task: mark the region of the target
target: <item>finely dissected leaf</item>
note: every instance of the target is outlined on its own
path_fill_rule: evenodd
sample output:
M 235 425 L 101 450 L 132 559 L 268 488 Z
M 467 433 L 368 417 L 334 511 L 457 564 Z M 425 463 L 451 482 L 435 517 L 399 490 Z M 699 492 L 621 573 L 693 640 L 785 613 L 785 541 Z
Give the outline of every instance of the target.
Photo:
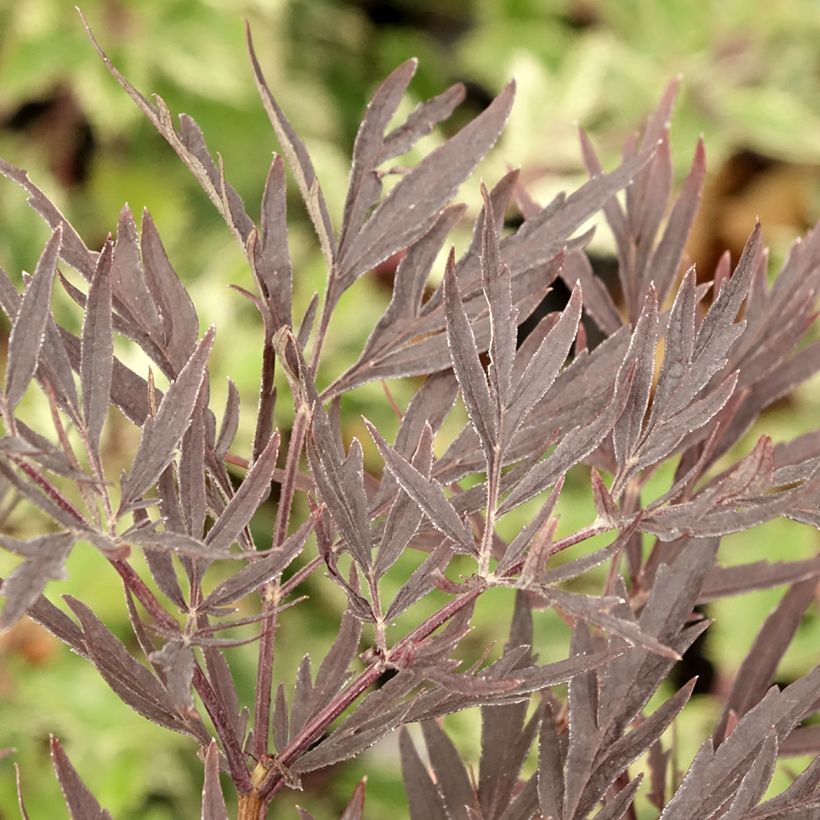
M 111 814 L 101 807 L 80 777 L 57 739 L 51 735 L 50 742 L 50 750 L 52 761 L 61 789 L 64 799 L 72 820 L 111 820 Z
M 744 777 L 728 811 L 722 815 L 725 820 L 742 820 L 755 807 L 765 791 L 772 777 L 778 753 L 778 746 L 776 734 L 768 735 L 762 746 L 756 759 Z
M 176 708 L 162 684 L 143 666 L 134 659 L 123 645 L 85 605 L 70 596 L 66 596 L 66 601 L 79 619 L 84 635 L 86 650 L 100 673 L 117 695 L 128 705 L 147 718 L 175 731 L 188 732 L 177 714 Z
M 142 218 L 140 246 L 146 284 L 160 313 L 159 317 L 163 329 L 164 347 L 172 364 L 177 370 L 182 368 L 195 348 L 199 329 L 199 321 L 191 297 L 170 263 L 153 220 L 146 209 Z
M 327 703 L 347 681 L 351 664 L 357 653 L 362 629 L 362 622 L 347 611 L 342 618 L 338 631 L 337 637 L 323 660 L 317 672 L 312 698 L 312 706 L 314 710 L 324 707 Z
M 399 738 L 399 743 L 404 784 L 408 799 L 408 807 L 411 820 L 428 820 L 447 817 L 447 813 L 441 796 L 429 773 L 422 762 L 406 729 L 401 728 Z
M 625 787 L 619 791 L 617 795 L 606 803 L 600 812 L 595 816 L 597 820 L 621 820 L 629 809 L 642 782 L 644 773 L 640 773 Z
M 497 139 L 508 118 L 515 92 L 514 83 L 509 83 L 486 109 L 453 137 L 426 157 L 411 171 L 401 179 L 381 203 L 338 261 L 339 279 L 343 287 L 390 256 L 394 252 L 409 245 L 430 228 L 441 209 L 450 199 Z
M 62 240 L 62 228 L 58 227 L 51 236 L 38 262 L 36 270 L 23 295 L 9 336 L 6 373 L 5 400 L 10 413 L 20 400 L 36 370 L 50 314 L 51 296 L 54 277 Z
M 493 410 L 488 384 L 480 360 L 473 333 L 461 299 L 455 274 L 454 256 L 451 252 L 445 275 L 445 299 L 447 322 L 447 337 L 453 366 L 468 413 L 487 453 L 491 451 L 497 439 L 496 414 Z
M 578 809 L 579 817 L 596 802 L 620 773 L 626 770 L 627 766 L 644 753 L 654 744 L 679 713 L 691 696 L 696 681 L 694 677 L 672 697 L 655 710 L 650 717 L 640 723 L 628 733 L 610 745 L 603 748 L 601 753 L 595 762 L 595 771 L 586 786 Z
M 761 804 L 749 814 L 750 817 L 759 820 L 766 818 L 789 818 L 789 820 L 798 820 L 802 816 L 815 820 L 814 815 L 800 814 L 811 810 L 820 811 L 820 789 L 818 785 L 820 774 L 820 757 L 818 755 L 784 792 Z
M 634 367 L 619 375 L 616 388 L 609 402 L 591 424 L 572 429 L 561 439 L 553 452 L 544 460 L 535 465 L 519 483 L 515 485 L 499 508 L 498 513 L 503 514 L 531 498 L 553 484 L 573 466 L 581 461 L 595 449 L 612 429 L 622 412 L 630 392 L 633 379 Z
M 385 616 L 385 621 L 390 622 L 414 603 L 427 594 L 435 587 L 438 576 L 443 574 L 453 554 L 452 548 L 445 539 L 436 547 L 418 568 L 401 587 L 392 602 Z
M 40 596 L 48 581 L 53 579 L 61 580 L 66 577 L 64 564 L 76 537 L 69 532 L 40 536 L 27 541 L 19 541 L 0 534 L 0 546 L 24 557 L 24 561 L 16 567 L 8 578 L 3 581 L 0 592 L 5 599 L 3 611 L 0 617 L 0 631 L 9 628 Z
M 397 496 L 388 514 L 373 570 L 374 578 L 380 578 L 398 558 L 402 551 L 415 533 L 423 517 L 423 512 L 410 495 L 402 491 Z M 433 432 L 428 422 L 424 427 L 411 463 L 421 474 L 429 479 L 433 456 Z
M 162 649 L 151 653 L 149 659 L 165 675 L 165 686 L 173 702 L 181 712 L 191 712 L 196 714 L 191 692 L 191 684 L 195 660 L 193 656 L 191 646 L 180 640 L 169 640 Z
M 57 638 L 62 641 L 81 657 L 89 657 L 88 653 L 85 648 L 85 642 L 82 630 L 61 610 L 41 595 L 28 610 L 28 615 Z
M 186 532 L 196 539 L 202 538 L 206 515 L 207 499 L 205 472 L 205 421 L 202 406 L 204 399 L 204 390 L 200 389 L 200 400 L 193 410 L 191 423 L 182 438 L 178 473 L 180 508 L 185 520 Z M 226 514 L 224 510 L 221 519 Z
M 15 763 L 15 774 L 17 798 L 18 806 L 22 820 L 29 820 L 29 816 L 24 802 L 21 773 L 19 764 Z M 5 754 L 15 751 L 10 749 L 0 751 L 0 760 L 7 755 Z
M 574 290 L 577 284 L 584 292 L 584 306 L 587 313 L 605 334 L 613 334 L 622 326 L 622 320 L 617 308 L 608 290 L 599 277 L 595 275 L 587 254 L 582 250 L 578 250 L 566 255 L 561 277 Z
M 125 79 L 101 48 L 83 16 L 83 21 L 90 40 L 108 70 L 147 118 L 165 139 L 193 174 L 243 246 L 252 227 L 252 222 L 245 212 L 243 203 L 235 190 L 224 178 L 210 156 L 202 134 L 195 122 L 187 115 L 180 115 L 180 132 L 174 128 L 172 116 L 164 100 L 155 93 L 153 105 Z
M 292 294 L 292 271 L 287 239 L 286 195 L 284 164 L 280 156 L 274 156 L 263 194 L 261 209 L 260 232 L 258 236 L 254 233 L 249 244 L 249 256 L 254 273 L 273 316 L 273 329 L 292 324 L 291 302 Z
M 94 457 L 98 459 L 100 436 L 109 406 L 113 365 L 112 312 L 112 246 L 109 239 L 101 252 L 89 290 L 82 332 L 80 377 L 82 389 L 84 419 L 87 439 Z
M 335 254 L 333 229 L 325 200 L 306 147 L 297 135 L 267 86 L 253 46 L 249 25 L 246 25 L 246 39 L 257 88 L 271 123 L 290 166 L 320 241 L 328 266 L 332 265 Z
M 353 794 L 351 798 L 340 817 L 340 820 L 362 820 L 365 802 L 365 791 L 367 778 L 363 777 L 357 784 Z
M 376 204 L 382 189 L 381 181 L 376 169 L 383 160 L 384 132 L 395 112 L 417 67 L 417 60 L 411 59 L 405 61 L 392 71 L 376 90 L 368 105 L 358 130 L 353 150 L 352 162 L 338 251 L 343 255 L 349 242 L 358 234 L 370 209 Z
M 447 119 L 466 96 L 466 90 L 462 83 L 456 83 L 438 95 L 417 105 L 404 122 L 396 127 L 385 136 L 381 155 L 382 161 L 404 154 L 422 137 L 431 132 L 436 124 Z
M 730 711 L 738 716 L 742 716 L 763 697 L 773 680 L 779 663 L 799 627 L 803 614 L 814 600 L 817 588 L 817 579 L 811 578 L 794 585 L 787 591 L 776 608 L 767 618 L 739 669 L 731 692 L 724 706 L 724 713 L 715 735 L 718 740 L 726 724 Z
M 345 460 L 340 458 L 335 439 L 330 431 L 327 417 L 323 410 L 316 409 L 307 448 L 314 479 L 335 524 L 351 552 L 361 567 L 368 567 L 370 563 L 371 537 L 367 512 L 367 500 L 363 485 L 363 467 L 361 446 L 355 438 Z
M 228 820 L 228 814 L 219 780 L 219 762 L 216 741 L 212 739 L 205 754 L 204 781 L 202 790 L 201 811 L 201 820 Z
M 265 448 L 253 464 L 239 488 L 209 531 L 205 541 L 208 546 L 217 549 L 225 549 L 233 543 L 257 511 L 260 505 L 270 492 L 270 482 L 278 455 L 280 439 L 278 433 L 274 433 Z
M 436 528 L 467 551 L 471 553 L 475 551 L 475 545 L 471 535 L 462 522 L 458 514 L 444 495 L 441 485 L 433 479 L 427 478 L 389 446 L 375 427 L 365 419 L 369 431 L 381 453 L 386 465 L 409 496 L 414 499 Z
M 562 808 L 564 801 L 564 749 L 557 733 L 552 708 L 547 701 L 541 721 L 539 740 L 539 756 L 537 789 L 540 809 L 543 816 L 563 820 Z
M 566 817 L 574 817 L 594 771 L 595 759 L 601 745 L 602 733 L 597 721 L 598 678 L 596 670 L 592 669 L 573 678 L 569 683 L 568 704 L 569 735 L 565 758 L 562 814 Z M 595 645 L 585 624 L 581 623 L 574 628 L 571 651 L 574 657 L 582 658 L 594 652 Z M 579 809 L 578 816 L 584 816 Z
M 658 303 L 654 286 L 650 286 L 640 315 L 635 325 L 629 347 L 625 356 L 625 362 L 636 362 L 635 374 L 630 393 L 623 411 L 614 427 L 612 438 L 616 463 L 622 468 L 631 457 L 640 434 L 644 417 L 649 400 L 654 372 L 655 353 L 658 329 Z
M 136 224 L 129 207 L 125 205 L 121 211 L 117 227 L 117 236 L 114 252 L 111 274 L 114 304 L 124 322 L 121 326 L 131 334 L 137 329 L 147 338 L 147 344 L 154 343 L 165 344 L 165 335 L 158 309 L 153 297 L 147 286 L 140 257 Z M 137 334 L 134 338 L 145 345 Z
M 658 289 L 660 301 L 664 300 L 675 279 L 685 245 L 692 227 L 699 203 L 705 177 L 705 154 L 703 140 L 699 139 L 696 149 L 691 169 L 674 204 L 662 236 L 654 250 L 646 269 L 652 276 Z
M 682 820 L 708 817 L 735 794 L 750 767 L 757 758 L 766 739 L 773 732 L 779 742 L 786 738 L 793 728 L 813 706 L 820 694 L 820 667 L 816 667 L 813 671 L 780 692 L 774 686 L 760 702 L 742 717 L 730 736 L 713 752 L 711 739 L 705 741 L 677 792 L 666 806 L 661 817 Z
M 239 393 L 233 381 L 228 378 L 228 396 L 226 402 L 226 406 L 216 443 L 214 447 L 214 453 L 219 458 L 224 458 L 234 439 L 238 428 L 240 407 Z
M 489 306 L 491 331 L 490 350 L 491 366 L 489 372 L 490 384 L 495 395 L 497 423 L 501 424 L 502 410 L 508 405 L 515 357 L 517 329 L 517 314 L 512 303 L 511 280 L 509 268 L 500 264 L 496 221 L 491 198 L 486 188 L 482 186 L 482 193 L 484 201 L 481 260 L 483 289 Z
M 486 706 L 482 708 L 481 756 L 479 766 L 479 803 L 484 816 L 491 817 L 500 816 L 510 801 L 519 778 L 521 767 L 538 731 L 539 717 L 537 713 L 525 724 L 527 701 L 503 706 Z M 510 674 L 515 675 L 515 669 Z
M 466 811 L 467 807 L 476 809 L 476 800 L 467 771 L 455 746 L 436 720 L 423 721 L 421 725 L 431 765 L 448 813 L 455 820 L 466 820 L 467 816 Z
M 0 173 L 24 189 L 29 195 L 27 202 L 36 212 L 40 214 L 53 231 L 62 229 L 62 241 L 60 249 L 60 257 L 82 273 L 86 279 L 91 280 L 96 266 L 97 254 L 89 250 L 73 227 L 59 210 L 48 198 L 29 178 L 27 172 L 0 159 Z
M 279 547 L 269 553 L 265 557 L 251 562 L 248 566 L 236 573 L 216 587 L 205 599 L 199 607 L 204 611 L 225 606 L 253 592 L 282 572 L 303 548 L 304 544 L 314 525 L 314 519 L 310 518 Z
M 514 434 L 530 412 L 545 396 L 554 382 L 566 358 L 579 326 L 582 307 L 582 293 L 579 286 L 573 290 L 567 305 L 558 320 L 528 361 L 514 388 L 505 419 L 504 435 L 507 440 L 511 440 Z
M 148 417 L 143 425 L 141 441 L 128 474 L 123 480 L 120 509 L 123 513 L 150 488 L 173 457 L 175 449 L 191 421 L 191 416 L 207 366 L 207 361 L 213 342 L 214 330 L 210 327 L 188 361 L 163 397 L 155 417 Z

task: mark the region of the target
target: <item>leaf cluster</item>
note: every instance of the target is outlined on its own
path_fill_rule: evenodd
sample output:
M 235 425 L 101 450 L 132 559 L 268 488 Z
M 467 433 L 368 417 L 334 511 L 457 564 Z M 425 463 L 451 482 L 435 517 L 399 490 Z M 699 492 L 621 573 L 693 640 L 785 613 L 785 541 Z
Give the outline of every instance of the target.
M 225 771 L 237 789 L 240 818 L 263 818 L 276 793 L 299 787 L 301 776 L 356 756 L 396 729 L 412 818 L 626 817 L 643 787 L 663 818 L 810 817 L 820 811 L 816 763 L 779 796 L 761 803 L 778 755 L 817 750 L 817 733 L 804 722 L 820 703 L 820 667 L 781 690 L 771 686 L 780 660 L 816 590 L 817 560 L 720 566 L 719 539 L 780 516 L 819 526 L 819 433 L 775 445 L 766 435 L 736 464 L 725 458 L 760 412 L 820 368 L 816 342 L 807 342 L 820 280 L 820 228 L 798 243 L 770 286 L 761 228 L 757 224 L 735 266 L 725 256 L 708 284 L 681 269 L 704 178 L 706 154 L 699 143 L 681 190 L 673 192 L 668 126 L 677 87 L 673 83 L 616 170 L 604 174 L 589 139 L 580 138 L 589 181 L 541 207 L 523 189 L 514 170 L 487 189 L 465 252 L 449 251 L 439 285 L 430 285 L 452 229 L 466 211 L 452 199 L 499 137 L 510 112 L 516 87 L 509 83 L 485 110 L 383 192 L 384 167 L 450 115 L 464 93 L 458 85 L 422 103 L 398 126 L 392 123 L 416 66 L 401 64 L 377 87 L 358 131 L 342 220 L 336 229 L 309 154 L 268 87 L 248 32 L 253 76 L 282 153 L 272 160 L 255 221 L 191 117 L 173 119 L 165 101 L 138 93 L 94 43 L 113 76 L 192 172 L 244 251 L 257 290 L 240 290 L 259 310 L 262 367 L 253 441 L 235 442 L 241 398 L 231 384 L 225 408 L 211 409 L 208 365 L 216 329 L 201 331 L 196 309 L 171 265 L 150 215 L 121 211 L 116 237 L 93 251 L 25 172 L 0 162 L 0 172 L 23 188 L 53 233 L 21 293 L 5 273 L 0 276 L 0 305 L 11 322 L 0 441 L 2 492 L 31 504 L 52 521 L 47 532 L 26 540 L 0 535 L 0 546 L 23 559 L 3 584 L 2 628 L 28 613 L 90 662 L 120 699 L 151 721 L 190 737 L 205 761 L 202 817 L 227 817 L 217 772 Z M 710 623 L 694 610 L 699 603 L 785 583 L 790 588 L 749 651 L 714 730 L 678 783 L 663 735 L 687 705 L 694 680 L 664 699 L 662 687 L 675 663 Z M 61 610 L 43 594 L 77 542 L 92 543 L 119 576 L 139 653 L 131 652 L 85 603 L 67 595 Z M 319 365 L 339 298 L 375 266 L 400 253 L 390 301 L 355 363 L 328 378 Z M 310 582 L 336 585 L 346 597 L 335 640 L 318 665 L 306 654 L 289 683 L 273 679 L 274 660 L 288 635 L 286 612 Z M 383 471 L 365 470 L 365 442 L 342 440 L 339 409 L 343 397 L 367 381 L 411 377 L 418 388 L 392 437 L 365 421 Z M 327 266 L 327 287 L 295 324 L 286 211 L 286 163 L 312 222 Z M 497 587 L 516 591 L 510 638 L 503 650 L 465 661 L 462 651 L 478 599 Z M 620 302 L 590 266 L 584 225 L 601 211 L 618 247 Z M 570 469 L 587 477 L 597 516 L 581 529 L 558 536 L 557 504 Z M 469 707 L 482 707 L 482 752 L 477 775 L 465 765 L 439 719 Z M 241 704 L 224 649 L 237 643 L 229 631 L 251 627 L 258 650 L 254 704 Z M 555 610 L 573 630 L 566 657 L 539 662 L 532 642 L 535 607 Z M 72 817 L 106 817 L 54 739 L 51 753 Z M 105 464 L 104 431 L 116 410 L 139 430 L 139 441 L 117 480 Z M 519 330 L 559 277 L 572 289 L 565 308 L 542 317 L 525 339 Z M 26 425 L 24 396 L 38 388 L 51 409 L 53 435 Z M 79 335 L 60 325 L 50 307 L 55 283 L 83 314 Z M 116 358 L 115 334 L 138 346 L 151 364 L 141 373 Z M 537 497 L 538 506 L 511 540 L 500 537 L 498 522 Z M 401 635 L 391 626 L 422 600 L 445 602 Z M 274 377 L 279 367 L 287 379 L 294 423 L 283 432 Z M 264 543 L 252 525 L 276 484 L 276 519 Z M 467 410 L 462 431 L 445 443 L 440 429 L 457 401 Z M 650 499 L 646 483 L 663 464 L 675 465 L 668 489 Z M 393 586 L 398 557 L 410 550 L 424 554 L 416 570 Z M 601 565 L 608 569 L 596 595 L 574 582 Z M 402 726 L 421 723 L 429 768 Z M 362 817 L 365 785 L 359 784 L 344 817 Z M 515 201 L 525 220 L 507 233 L 503 217 Z M 595 323 L 605 340 L 590 350 L 584 321 Z M 539 763 L 529 778 L 521 774 L 533 747 Z M 586 551 L 575 548 L 602 534 L 609 543 Z M 131 560 L 143 552 L 148 570 L 143 578 Z M 168 383 L 163 392 L 154 384 L 154 368 Z M 227 466 L 244 468 L 237 487 Z

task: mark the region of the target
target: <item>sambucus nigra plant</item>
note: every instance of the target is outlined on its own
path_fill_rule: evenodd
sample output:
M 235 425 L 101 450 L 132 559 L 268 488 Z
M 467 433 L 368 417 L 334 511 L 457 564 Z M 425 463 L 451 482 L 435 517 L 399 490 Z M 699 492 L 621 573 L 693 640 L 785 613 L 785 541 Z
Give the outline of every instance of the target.
M 251 61 L 260 95 L 315 228 L 329 274 L 320 312 L 315 298 L 295 331 L 285 210 L 285 161 L 274 156 L 256 224 L 214 160 L 195 121 L 183 114 L 176 128 L 162 99 L 143 98 L 99 51 L 110 71 L 195 175 L 244 249 L 258 289 L 251 297 L 262 318 L 263 365 L 254 439 L 238 489 L 227 474 L 241 402 L 233 385 L 219 423 L 209 405 L 207 366 L 215 329 L 201 335 L 194 305 L 177 277 L 147 212 L 139 234 L 131 212 L 123 209 L 115 240 L 93 252 L 26 173 L 0 162 L 0 172 L 23 187 L 53 233 L 23 294 L 0 275 L 0 303 L 11 322 L 0 447 L 3 483 L 50 517 L 58 529 L 25 541 L 0 535 L 1 545 L 23 559 L 3 585 L 3 628 L 26 612 L 93 664 L 116 694 L 141 715 L 195 740 L 205 754 L 202 818 L 227 818 L 217 772 L 228 772 L 238 794 L 240 818 L 265 818 L 272 797 L 307 773 L 352 757 L 403 725 L 420 721 L 430 767 L 402 729 L 400 747 L 411 818 L 562 819 L 629 817 L 644 774 L 629 767 L 644 754 L 651 801 L 667 820 L 820 817 L 820 763 L 816 759 L 784 793 L 761 803 L 779 752 L 817 750 L 817 730 L 799 725 L 820 703 L 820 667 L 782 690 L 769 685 L 816 587 L 818 560 L 719 567 L 715 559 L 721 536 L 782 516 L 820 526 L 820 431 L 777 446 L 764 435 L 747 456 L 717 474 L 715 466 L 765 407 L 820 369 L 820 341 L 800 345 L 812 323 L 820 273 L 820 229 L 794 245 L 773 285 L 767 284 L 767 255 L 756 225 L 733 272 L 724 256 L 709 286 L 678 274 L 704 179 L 704 150 L 698 144 L 690 174 L 673 197 L 668 135 L 674 83 L 617 170 L 604 174 L 584 134 L 581 147 L 591 179 L 572 195 L 539 207 L 521 190 L 514 170 L 484 193 L 471 244 L 460 257 L 450 252 L 441 286 L 425 299 L 427 279 L 464 207 L 449 201 L 496 140 L 510 112 L 515 88 L 510 83 L 483 113 L 420 162 L 382 197 L 382 167 L 449 116 L 463 95 L 459 85 L 420 105 L 399 126 L 387 131 L 415 68 L 413 60 L 400 65 L 376 90 L 358 132 L 341 226 L 335 230 L 309 155 L 266 85 L 249 36 Z M 693 680 L 646 716 L 644 709 L 679 657 L 708 626 L 693 607 L 720 597 L 783 584 L 791 586 L 755 641 L 727 699 L 723 715 L 680 783 L 671 783 L 661 737 L 686 704 Z M 291 691 L 272 682 L 276 643 L 289 640 L 284 608 L 308 578 L 325 572 L 348 599 L 335 641 L 314 676 L 306 657 Z M 137 660 L 82 601 L 66 596 L 74 620 L 41 595 L 78 540 L 93 542 L 120 576 L 142 660 Z M 375 266 L 401 251 L 391 301 L 354 364 L 324 387 L 315 382 L 331 316 L 342 293 Z M 343 448 L 334 401 L 368 380 L 423 376 L 392 443 L 367 424 L 386 468 L 381 477 L 365 474 L 360 441 Z M 509 641 L 500 657 L 465 668 L 454 657 L 480 595 L 496 586 L 517 589 Z M 220 631 L 259 623 L 256 702 L 239 704 Z M 579 227 L 602 210 L 618 243 L 620 305 L 591 268 Z M 580 464 L 587 473 L 598 517 L 580 530 L 557 539 L 555 509 L 566 473 Z M 101 461 L 100 437 L 111 404 L 141 430 L 141 440 L 117 486 Z M 532 645 L 532 602 L 557 609 L 574 630 L 568 658 L 539 666 Z M 477 778 L 472 778 L 437 717 L 478 704 L 482 707 L 482 752 Z M 52 756 L 70 813 L 76 818 L 106 817 L 54 739 Z M 164 393 L 114 356 L 113 332 L 137 343 L 170 384 Z M 54 437 L 30 428 L 15 411 L 33 379 L 52 406 Z M 565 309 L 542 318 L 519 345 L 518 330 L 559 276 L 573 289 Z M 434 589 L 448 594 L 447 603 L 398 638 L 386 627 Z M 79 337 L 57 324 L 50 308 L 54 276 L 84 313 Z M 259 550 L 248 527 L 274 482 L 278 487 L 277 513 L 269 546 Z M 275 365 L 286 373 L 295 416 L 284 453 L 276 426 Z M 390 600 L 381 583 L 404 549 L 429 553 Z M 495 532 L 499 518 L 545 492 L 542 506 L 508 544 Z M 437 459 L 432 444 L 445 418 L 460 399 L 470 421 Z M 564 583 L 605 562 L 610 568 L 599 597 L 571 591 Z M 612 543 L 557 566 L 551 557 L 604 532 Z M 671 486 L 656 499 L 641 491 L 658 465 L 676 464 Z M 503 235 L 503 216 L 514 196 L 525 220 L 514 233 Z M 456 582 L 447 569 L 457 554 L 473 559 L 473 574 Z M 584 311 L 606 338 L 590 351 L 581 321 Z M 296 494 L 305 496 L 313 512 L 304 522 L 290 522 Z M 259 599 L 258 614 L 242 620 L 231 616 L 248 595 Z M 213 562 L 229 562 L 237 570 L 215 585 L 207 573 Z M 362 817 L 365 785 L 359 784 L 344 817 Z M 134 549 L 144 552 L 151 579 L 141 578 L 128 559 Z M 61 259 L 88 282 L 78 289 L 56 269 Z M 538 750 L 537 770 L 522 782 L 521 768 L 532 747 Z M 550 687 L 569 682 L 566 701 Z

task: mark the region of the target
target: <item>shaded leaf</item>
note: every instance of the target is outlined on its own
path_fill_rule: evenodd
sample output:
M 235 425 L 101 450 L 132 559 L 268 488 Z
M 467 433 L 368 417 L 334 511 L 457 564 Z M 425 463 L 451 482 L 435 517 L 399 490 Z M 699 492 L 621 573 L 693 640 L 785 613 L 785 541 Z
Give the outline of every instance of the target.
M 141 497 L 143 493 L 153 485 L 162 471 L 174 456 L 174 451 L 191 421 L 191 416 L 205 373 L 208 358 L 213 342 L 214 330 L 210 327 L 186 364 L 163 397 L 155 417 L 148 417 L 143 424 L 141 440 L 128 474 L 122 481 L 122 496 L 119 511 L 124 512 Z
M 280 438 L 278 432 L 273 434 L 262 452 L 254 462 L 239 488 L 208 532 L 205 542 L 210 547 L 216 549 L 224 549 L 230 546 L 249 522 L 269 493 L 271 479 L 278 455 Z
M 8 411 L 12 412 L 20 400 L 36 370 L 50 313 L 52 287 L 62 240 L 62 229 L 58 227 L 51 236 L 38 262 L 36 270 L 23 295 L 9 336 L 6 374 L 5 397 Z
M 451 251 L 445 275 L 445 307 L 447 319 L 447 337 L 453 366 L 470 419 L 478 433 L 488 457 L 496 442 L 496 416 L 493 412 L 488 384 L 479 357 L 474 336 L 464 309 L 455 275 L 454 255 Z
M 447 814 L 442 798 L 420 758 L 406 729 L 402 728 L 399 737 L 399 741 L 402 769 L 402 774 L 407 795 L 409 812 L 411 820 L 430 820 L 434 818 L 445 818 Z
M 92 455 L 98 459 L 100 435 L 109 408 L 113 363 L 112 312 L 112 247 L 110 239 L 105 245 L 98 259 L 97 265 L 88 293 L 82 330 L 80 375 L 83 400 L 83 414 L 87 439 Z
M 426 477 L 388 445 L 376 428 L 367 419 L 363 419 L 387 466 L 410 497 L 414 499 L 430 520 L 434 526 L 468 552 L 475 553 L 475 545 L 472 537 L 462 522 L 458 514 L 444 495 L 442 487 L 437 481 Z
M 254 560 L 246 567 L 219 584 L 204 600 L 199 607 L 201 611 L 218 608 L 229 604 L 255 591 L 281 573 L 300 552 L 315 523 L 315 518 L 309 519 L 279 547 L 268 553 L 265 557 Z

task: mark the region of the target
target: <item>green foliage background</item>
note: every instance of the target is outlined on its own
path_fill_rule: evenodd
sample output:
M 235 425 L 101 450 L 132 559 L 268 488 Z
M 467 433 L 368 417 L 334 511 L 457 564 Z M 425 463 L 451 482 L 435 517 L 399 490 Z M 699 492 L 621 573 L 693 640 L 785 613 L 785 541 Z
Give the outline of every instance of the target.
M 586 126 L 610 166 L 673 75 L 685 77 L 671 136 L 676 169 L 683 174 L 699 133 L 704 133 L 714 181 L 691 255 L 706 266 L 711 246 L 742 241 L 759 212 L 775 252 L 820 215 L 820 19 L 815 0 L 783 0 L 777 4 L 738 0 L 450 0 L 355 0 L 88 0 L 81 5 L 104 48 L 137 89 L 161 93 L 173 111 L 193 114 L 253 214 L 275 142 L 253 86 L 245 52 L 241 18 L 248 17 L 271 88 L 311 152 L 333 213 L 341 213 L 350 150 L 362 110 L 378 79 L 410 55 L 421 60 L 410 92 L 421 99 L 460 79 L 469 85 L 468 103 L 454 118 L 454 129 L 515 75 L 520 90 L 510 127 L 480 174 L 490 181 L 514 163 L 539 199 L 582 180 L 574 122 Z M 242 254 L 196 183 L 105 70 L 91 47 L 71 3 L 58 0 L 0 1 L 0 156 L 24 168 L 61 205 L 91 247 L 100 246 L 126 200 L 136 214 L 151 210 L 175 267 L 191 289 L 204 326 L 214 321 L 219 330 L 211 374 L 215 407 L 224 399 L 226 375 L 237 382 L 246 405 L 237 442 L 250 441 L 259 369 L 259 331 L 254 310 L 226 285 L 252 285 Z M 0 748 L 15 746 L 31 817 L 63 816 L 46 749 L 49 731 L 61 737 L 81 774 L 116 818 L 196 817 L 201 773 L 189 742 L 145 723 L 104 687 L 91 667 L 26 625 L 0 642 Z M 359 760 L 308 779 L 298 801 L 321 817 L 336 817 L 358 779 L 368 774 L 368 817 L 404 816 L 396 744 L 388 740 Z M 707 653 L 715 668 L 714 691 L 724 690 L 781 589 L 712 604 Z M 330 641 L 342 603 L 335 590 L 313 582 L 310 601 L 290 614 L 276 669 L 288 679 L 305 651 L 319 657 Z M 70 561 L 68 581 L 50 587 L 55 602 L 66 592 L 88 601 L 124 640 L 132 642 L 118 581 L 97 552 L 79 547 Z M 383 280 L 371 276 L 344 298 L 331 330 L 326 374 L 337 373 L 351 360 L 390 296 Z M 0 186 L 0 263 L 15 277 L 35 264 L 47 232 L 13 185 Z M 787 522 L 775 522 L 744 536 L 726 538 L 720 553 L 723 563 L 806 558 L 817 552 L 817 533 Z M 290 197 L 297 316 L 323 281 L 322 263 L 297 198 Z M 759 426 L 778 440 L 803 432 L 820 413 L 817 382 L 804 386 L 794 401 L 772 409 Z M 361 435 L 360 412 L 389 428 L 394 424 L 378 384 L 356 390 L 343 405 L 347 436 Z M 816 663 L 820 626 L 816 613 L 806 618 L 777 675 L 786 682 Z M 703 695 L 686 707 L 679 737 L 683 767 L 719 709 L 717 698 Z M 592 517 L 585 475 L 570 479 L 562 508 L 562 529 L 582 525 Z M 543 612 L 537 620 L 538 649 L 544 659 L 565 655 L 567 629 L 557 617 Z M 503 640 L 507 625 L 494 617 L 503 601 L 493 598 L 478 609 L 474 645 Z M 464 713 L 447 722 L 469 759 L 478 759 L 477 716 Z M 0 818 L 17 817 L 11 757 L 0 761 Z M 106 430 L 106 455 L 114 460 L 134 443 L 135 431 L 113 421 Z M 253 684 L 252 647 L 230 652 L 230 659 L 248 703 Z M 737 191 L 720 183 L 740 158 L 753 157 L 756 170 Z M 37 526 L 20 506 L 9 520 L 21 533 Z M 390 385 L 400 405 L 407 403 L 410 386 Z M 478 182 L 468 184 L 462 196 L 473 205 L 478 201 Z M 295 818 L 289 796 L 273 815 Z M 607 235 L 600 231 L 595 249 L 607 253 Z M 409 572 L 418 560 L 409 555 L 401 566 Z

